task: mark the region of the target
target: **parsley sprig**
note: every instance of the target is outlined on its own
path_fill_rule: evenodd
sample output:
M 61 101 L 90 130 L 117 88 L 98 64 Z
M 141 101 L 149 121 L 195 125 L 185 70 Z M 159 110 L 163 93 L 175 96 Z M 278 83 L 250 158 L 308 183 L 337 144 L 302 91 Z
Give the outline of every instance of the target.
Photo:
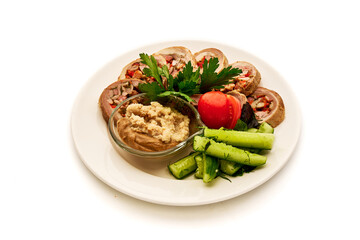
M 200 93 L 204 93 L 216 89 L 220 89 L 232 82 L 231 80 L 242 72 L 242 70 L 237 68 L 228 67 L 217 73 L 216 70 L 219 66 L 219 62 L 217 58 L 212 58 L 208 61 L 205 59 L 203 66 L 203 71 L 200 75 L 200 68 L 194 71 L 194 69 L 190 61 L 186 64 L 182 71 L 181 70 L 175 78 L 169 73 L 169 69 L 166 65 L 159 67 L 155 58 L 147 54 L 141 53 L 140 56 L 142 63 L 149 67 L 143 70 L 146 76 L 154 78 L 156 82 L 139 84 L 140 91 L 147 94 L 150 99 L 154 100 L 158 97 L 162 97 L 170 95 L 175 95 L 184 98 L 189 102 L 194 101 L 190 96 Z
M 219 73 L 216 73 L 216 70 L 219 66 L 219 62 L 217 58 L 211 58 L 208 62 L 206 58 L 203 66 L 203 72 L 201 76 L 200 90 L 201 94 L 212 90 L 213 89 L 220 89 L 224 87 L 224 85 L 230 84 L 232 79 L 238 75 L 242 73 L 242 70 L 237 68 L 233 68 L 230 66 L 221 70 Z

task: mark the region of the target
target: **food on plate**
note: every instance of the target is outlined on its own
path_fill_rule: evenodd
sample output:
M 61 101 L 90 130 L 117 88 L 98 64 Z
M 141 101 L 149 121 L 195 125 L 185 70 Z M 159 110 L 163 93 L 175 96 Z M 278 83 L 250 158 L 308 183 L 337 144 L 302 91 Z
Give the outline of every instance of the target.
M 265 122 L 262 122 L 259 126 L 258 128 L 249 128 L 246 130 L 247 132 L 260 133 L 272 133 L 273 135 L 274 131 L 274 128 L 272 126 Z
M 142 63 L 142 61 L 139 57 L 138 59 L 134 60 L 124 67 L 119 77 L 118 78 L 119 80 L 123 79 L 134 78 L 142 80 L 148 82 L 153 82 L 155 78 L 147 76 L 144 72 L 144 68 L 148 68 L 146 64 Z M 165 59 L 162 55 L 156 54 L 151 55 L 154 57 L 157 62 L 157 67 L 161 67 L 167 63 Z
M 239 75 L 234 78 L 234 82 L 227 85 L 226 85 L 224 89 L 221 90 L 225 91 L 237 90 L 239 91 L 247 96 L 254 92 L 255 90 L 258 86 L 261 80 L 261 75 L 260 73 L 255 66 L 248 62 L 244 61 L 237 61 L 229 65 L 233 67 L 241 69 L 243 71 Z
M 232 116 L 230 121 L 225 125 L 225 128 L 232 129 L 235 127 L 238 121 L 241 117 L 242 107 L 241 102 L 235 97 L 231 95 L 226 95 L 228 100 L 229 100 L 230 104 L 229 112 L 231 116 Z
M 230 105 L 229 101 L 227 97 L 224 93 L 217 91 L 212 91 L 214 92 L 209 92 L 202 95 L 198 103 L 198 110 L 202 120 L 206 126 L 213 128 L 217 128 L 224 127 L 228 123 L 231 116 L 229 111 Z
M 257 133 L 255 134 L 251 132 L 243 131 L 232 131 L 220 129 L 214 129 L 204 128 L 204 136 L 209 138 L 213 138 L 217 141 L 223 142 L 230 145 L 238 147 L 250 148 L 254 148 L 267 150 L 271 150 L 273 145 L 274 139 L 274 135 L 270 133 Z
M 145 69 L 148 75 L 154 77 L 155 82 L 140 84 L 139 88 L 142 92 L 147 94 L 152 100 L 162 96 L 175 95 L 184 98 L 189 102 L 193 102 L 192 96 L 196 94 L 209 92 L 215 89 L 220 89 L 230 82 L 233 77 L 238 75 L 241 71 L 240 69 L 230 67 L 222 70 L 220 73 L 216 73 L 218 62 L 218 58 L 211 58 L 204 66 L 203 71 L 200 75 L 199 69 L 195 70 L 191 63 L 189 61 L 182 70 L 174 77 L 170 74 L 168 66 L 166 64 L 161 68 L 158 67 L 155 59 L 150 57 L 146 54 L 141 53 L 140 56 L 143 61 L 141 61 L 150 67 Z
M 193 67 L 196 68 L 196 62 L 194 57 L 190 50 L 188 48 L 181 46 L 173 46 L 175 47 L 171 47 L 165 48 L 157 52 L 156 54 L 163 56 L 166 60 L 169 71 L 170 74 L 174 77 L 183 69 L 188 62 L 190 62 Z
M 235 162 L 223 159 L 219 159 L 220 167 L 220 171 L 225 174 L 231 176 L 241 176 L 245 173 L 249 173 L 250 172 L 256 168 L 256 166 L 253 166 L 245 165 Z
M 230 176 L 233 176 L 243 165 L 239 163 L 226 160 L 222 159 L 219 160 L 220 167 L 220 171 L 221 171 Z
M 244 105 L 243 103 L 242 110 L 240 120 L 245 123 L 246 123 L 247 128 L 256 128 L 260 125 L 257 119 L 254 111 L 251 106 L 247 101 Z
M 195 176 L 197 178 L 201 178 L 206 183 L 210 182 L 218 176 L 219 168 L 219 161 L 214 157 L 198 152 L 194 152 L 172 164 L 168 165 L 168 168 L 171 174 L 178 179 L 181 179 L 187 176 L 196 171 Z
M 99 103 L 104 119 L 108 120 L 115 107 L 121 102 L 129 97 L 139 93 L 144 93 L 140 96 L 147 101 L 131 99 L 118 108 L 120 114 L 116 114 L 116 131 L 124 143 L 132 148 L 146 152 L 157 152 L 169 149 L 184 141 L 192 141 L 194 151 L 187 156 L 168 165 L 169 172 L 177 179 L 182 179 L 193 173 L 196 178 L 201 178 L 204 183 L 209 183 L 219 176 L 240 176 L 266 164 L 267 158 L 266 153 L 272 150 L 275 138 L 274 130 L 285 118 L 285 109 L 283 101 L 279 94 L 272 90 L 259 86 L 262 76 L 255 66 L 248 62 L 239 60 L 229 65 L 228 60 L 221 50 L 214 48 L 208 48 L 200 50 L 193 55 L 188 48 L 181 46 L 175 46 L 163 49 L 151 55 L 140 53 L 139 58 L 125 66 L 118 80 L 110 85 L 102 92 Z M 190 108 L 184 112 L 184 105 L 174 107 L 165 103 L 160 100 L 174 95 Z M 198 125 L 194 124 L 194 112 L 196 108 L 204 125 L 198 119 L 203 130 L 199 131 Z M 194 137 L 194 133 L 203 132 Z
M 189 137 L 189 128 L 190 120 L 188 116 L 182 114 L 174 109 L 162 105 L 158 102 L 150 102 L 150 105 L 145 105 L 138 103 L 131 104 L 126 108 L 126 112 L 124 117 L 118 120 L 117 125 L 117 129 L 120 137 L 126 144 L 136 149 L 149 152 L 162 151 L 175 146 Z
M 218 159 L 209 155 L 203 154 L 202 162 L 204 163 L 202 164 L 203 170 L 203 182 L 208 183 L 215 179 L 216 178 L 218 173 L 219 163 Z
M 262 122 L 256 132 L 265 133 L 272 133 L 273 135 L 274 131 L 274 128 L 266 122 Z
M 196 152 L 195 153 L 191 153 L 191 154 L 177 161 L 177 162 L 167 166 L 171 174 L 178 179 L 181 179 L 187 176 L 197 169 L 197 164 L 195 160 L 195 157 L 201 153 Z
M 241 108 L 240 120 L 246 124 L 247 128 L 255 128 L 259 126 L 259 122 L 256 119 L 255 114 L 253 110 L 247 100 L 247 97 L 243 94 L 236 90 L 235 90 L 225 93 L 234 97 L 240 102 Z
M 197 166 L 195 173 L 195 177 L 197 178 L 201 178 L 201 179 L 203 178 L 204 168 L 203 159 L 205 155 L 204 153 L 200 154 L 200 152 L 196 152 L 193 154 L 199 154 L 195 156 L 196 168 Z
M 259 166 L 265 165 L 268 158 L 260 153 L 263 151 L 268 151 L 272 148 L 274 140 L 273 128 L 265 122 L 254 132 L 255 128 L 247 129 L 245 124 L 243 130 L 213 129 L 205 128 L 203 136 L 195 136 L 193 144 L 194 153 L 192 153 L 188 156 L 173 163 L 168 166 L 171 173 L 176 177 L 178 173 L 184 173 L 181 178 L 188 176 L 193 173 L 196 178 L 202 178 L 204 183 L 208 183 L 219 176 L 226 178 L 223 174 L 230 176 L 241 176 L 245 173 L 251 172 Z
M 236 98 L 240 102 L 241 106 L 241 107 L 245 104 L 247 103 L 247 97 L 243 94 L 236 90 L 234 90 L 232 91 L 226 92 L 227 95 L 230 95 Z
M 107 123 L 109 119 L 111 114 L 116 106 L 122 101 L 126 99 L 131 96 L 133 96 L 140 93 L 138 92 L 140 92 L 138 88 L 139 83 L 143 83 L 143 81 L 136 79 L 123 79 L 115 82 L 111 84 L 106 88 L 103 91 L 99 99 L 98 103 L 102 113 L 102 116 Z
M 200 97 L 198 104 L 198 110 L 202 120 L 207 127 L 212 128 L 216 128 L 225 127 L 231 129 L 233 129 L 240 118 L 241 112 L 241 104 L 239 100 L 235 97 L 231 95 L 227 95 L 219 91 L 212 91 L 204 94 Z
M 207 48 L 195 53 L 194 56 L 196 63 L 196 65 L 200 68 L 200 72 L 202 72 L 203 68 L 203 63 L 204 65 L 205 60 L 205 58 L 208 62 L 210 58 L 218 58 L 219 62 L 219 66 L 216 70 L 217 73 L 221 71 L 223 69 L 228 66 L 228 60 L 227 58 L 222 51 L 216 48 Z
M 272 90 L 263 87 L 259 87 L 248 97 L 248 101 L 255 113 L 256 119 L 260 122 L 266 122 L 274 128 L 278 126 L 285 118 L 285 107 L 282 99 L 280 95 L 276 92 Z
M 187 156 L 172 164 L 168 165 L 168 168 L 171 174 L 178 179 L 181 179 L 187 176 L 196 171 L 195 177 L 203 179 L 203 183 L 208 183 L 215 179 L 218 175 L 219 171 L 219 161 L 214 157 L 198 152 L 194 152 Z
M 193 146 L 194 150 L 198 152 L 203 152 L 207 155 L 221 159 L 224 159 L 242 164 L 252 166 L 258 166 L 266 164 L 267 157 L 263 155 L 252 153 L 249 151 L 244 150 L 222 142 L 218 142 L 213 139 L 205 137 L 199 136 L 195 136 Z M 257 133 L 252 133 L 255 134 Z

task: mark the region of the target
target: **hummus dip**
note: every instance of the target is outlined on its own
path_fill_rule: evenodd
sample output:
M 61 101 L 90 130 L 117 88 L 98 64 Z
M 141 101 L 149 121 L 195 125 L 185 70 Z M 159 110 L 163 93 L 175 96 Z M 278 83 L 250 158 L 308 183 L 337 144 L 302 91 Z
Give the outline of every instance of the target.
M 129 105 L 126 110 L 125 117 L 121 118 L 117 123 L 117 130 L 122 140 L 129 146 L 139 150 L 151 152 L 162 151 L 175 146 L 189 137 L 189 128 L 190 120 L 188 116 L 184 115 L 169 107 L 166 107 L 157 102 L 151 102 L 150 105 L 143 105 L 139 103 L 134 103 Z

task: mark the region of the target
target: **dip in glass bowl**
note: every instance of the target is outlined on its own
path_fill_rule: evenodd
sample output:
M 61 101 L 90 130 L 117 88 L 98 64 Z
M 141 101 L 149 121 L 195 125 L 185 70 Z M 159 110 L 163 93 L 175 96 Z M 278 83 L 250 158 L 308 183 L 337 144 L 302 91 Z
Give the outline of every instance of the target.
M 192 143 L 194 136 L 202 134 L 204 125 L 200 119 L 200 115 L 196 109 L 192 104 L 181 98 L 172 95 L 158 98 L 157 100 L 152 102 L 147 95 L 144 93 L 130 97 L 119 104 L 114 110 L 111 115 L 108 123 L 108 127 L 111 141 L 116 150 L 125 158 L 129 156 L 136 157 L 140 160 L 165 161 L 170 159 L 188 149 Z

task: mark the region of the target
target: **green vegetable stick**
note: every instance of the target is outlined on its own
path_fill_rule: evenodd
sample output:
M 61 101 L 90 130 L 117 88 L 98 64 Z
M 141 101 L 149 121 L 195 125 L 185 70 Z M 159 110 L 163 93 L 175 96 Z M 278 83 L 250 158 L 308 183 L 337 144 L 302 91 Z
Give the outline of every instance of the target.
M 220 166 L 220 170 L 224 173 L 231 176 L 237 172 L 242 166 L 242 164 L 235 162 L 230 161 L 222 159 L 219 160 Z
M 274 133 L 274 128 L 266 122 L 263 122 L 259 127 L 258 132 L 261 133 Z
M 203 181 L 204 183 L 208 183 L 212 181 L 217 175 L 218 170 L 219 166 L 219 162 L 218 162 L 217 158 L 212 157 L 204 154 L 203 157 L 203 169 L 204 167 L 203 174 Z
M 224 143 L 220 143 L 208 138 L 199 136 L 195 136 L 194 140 L 193 147 L 195 151 L 203 152 L 207 155 L 227 160 L 232 161 L 246 165 L 254 166 L 258 166 L 262 165 L 266 163 L 267 157 L 240 149 Z
M 200 153 L 195 152 L 169 165 L 168 168 L 172 175 L 178 179 L 181 179 L 185 177 L 196 170 L 197 166 L 196 164 L 195 157 Z
M 255 133 L 242 131 L 226 130 L 221 130 L 204 128 L 204 136 L 206 137 L 213 138 L 217 141 L 223 142 L 231 145 L 239 147 L 254 148 L 270 150 L 272 147 L 274 140 L 274 135 L 270 133 Z
M 203 176 L 204 167 L 204 163 L 203 159 L 205 154 L 204 153 L 196 156 L 195 155 L 195 159 L 197 166 L 197 170 L 196 168 L 195 177 L 197 178 L 201 178 L 202 180 Z

